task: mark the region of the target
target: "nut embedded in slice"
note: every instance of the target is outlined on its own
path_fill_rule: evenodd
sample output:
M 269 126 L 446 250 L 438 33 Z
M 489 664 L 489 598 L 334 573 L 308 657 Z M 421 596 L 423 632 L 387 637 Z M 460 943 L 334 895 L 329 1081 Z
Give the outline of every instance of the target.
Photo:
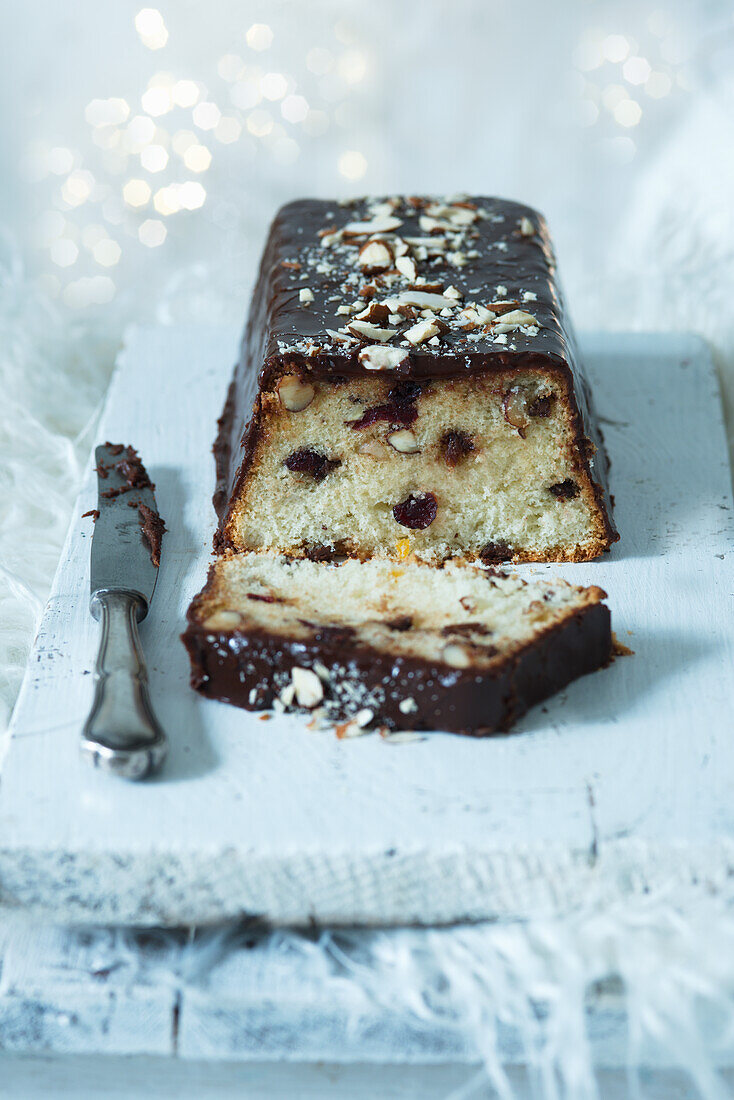
M 516 428 L 521 438 L 525 439 L 527 428 L 529 424 L 525 394 L 519 387 L 514 386 L 509 389 L 503 399 L 504 419 L 512 426 Z
M 465 647 L 455 643 L 451 643 L 443 648 L 442 656 L 445 662 L 455 668 L 467 668 L 471 663 L 471 655 Z
M 236 630 L 241 624 L 241 617 L 238 612 L 227 610 L 221 610 L 212 614 L 205 620 L 203 625 L 207 630 L 220 631 Z
M 358 453 L 365 455 L 375 460 L 381 461 L 390 457 L 390 450 L 379 440 L 370 440 L 358 448 Z
M 420 449 L 416 438 L 413 432 L 408 429 L 404 429 L 392 433 L 387 437 L 388 443 L 398 452 L 407 454 L 418 453 Z
M 280 402 L 287 411 L 294 412 L 301 411 L 309 406 L 315 397 L 315 388 L 309 383 L 303 382 L 295 375 L 286 375 L 278 381 L 277 391 Z

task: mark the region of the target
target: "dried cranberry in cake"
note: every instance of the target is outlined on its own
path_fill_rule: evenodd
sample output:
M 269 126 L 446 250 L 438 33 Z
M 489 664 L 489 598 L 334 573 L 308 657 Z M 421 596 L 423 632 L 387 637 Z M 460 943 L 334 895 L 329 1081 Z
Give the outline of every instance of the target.
M 489 565 L 496 564 L 510 560 L 514 554 L 512 550 L 504 541 L 493 542 L 489 541 L 482 549 L 479 556 L 482 562 Z
M 385 624 L 389 629 L 400 632 L 408 631 L 413 625 L 413 617 L 406 615 L 386 622 Z
M 389 392 L 388 397 L 390 401 L 398 404 L 415 402 L 422 392 L 424 387 L 419 382 L 411 380 L 402 380 L 395 385 Z
M 315 480 L 320 481 L 335 468 L 341 465 L 341 461 L 332 459 L 309 448 L 296 450 L 284 460 L 284 464 L 291 472 L 309 475 Z
M 341 554 L 339 548 L 333 545 L 317 544 L 313 544 L 303 548 L 303 556 L 309 560 L 316 562 L 331 562 L 338 558 Z
M 414 404 L 391 402 L 367 409 L 359 419 L 346 422 L 356 431 L 381 421 L 385 421 L 392 424 L 407 426 L 415 422 L 419 413 Z
M 546 418 L 550 416 L 551 409 L 554 398 L 554 394 L 546 394 L 534 398 L 527 406 L 527 412 L 530 417 L 537 418 Z
M 393 514 L 396 521 L 403 526 L 412 529 L 420 530 L 428 528 L 435 519 L 438 508 L 435 496 L 429 492 L 424 493 L 412 493 L 404 500 L 393 507 Z
M 579 487 L 577 483 L 571 479 L 566 479 L 550 486 L 549 491 L 553 496 L 560 500 L 569 500 L 575 498 L 579 492 Z
M 474 450 L 474 443 L 471 435 L 463 430 L 448 430 L 441 438 L 439 443 L 444 460 L 449 467 L 454 467 L 464 458 Z

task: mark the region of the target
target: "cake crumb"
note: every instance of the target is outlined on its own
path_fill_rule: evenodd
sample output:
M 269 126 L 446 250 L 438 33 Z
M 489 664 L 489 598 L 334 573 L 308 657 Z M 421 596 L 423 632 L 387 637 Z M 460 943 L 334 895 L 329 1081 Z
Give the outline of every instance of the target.
M 620 641 L 614 631 L 612 631 L 612 657 L 623 657 L 635 655 L 635 651 Z

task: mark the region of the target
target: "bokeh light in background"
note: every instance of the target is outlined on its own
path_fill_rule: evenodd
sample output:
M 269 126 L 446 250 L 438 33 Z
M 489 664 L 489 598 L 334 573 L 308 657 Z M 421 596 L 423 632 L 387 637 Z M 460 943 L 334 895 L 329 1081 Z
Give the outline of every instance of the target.
M 110 6 L 80 0 L 65 12 L 48 0 L 32 0 L 15 13 L 21 48 L 12 80 L 16 94 L 18 152 L 22 162 L 22 196 L 30 233 L 29 265 L 52 297 L 81 312 L 120 299 L 123 319 L 148 315 L 185 270 L 197 270 L 217 313 L 240 319 L 258 250 L 269 218 L 279 203 L 302 194 L 465 189 L 510 195 L 538 204 L 552 220 L 570 286 L 587 283 L 588 268 L 604 265 L 607 239 L 624 213 L 625 197 L 697 89 L 693 53 L 699 30 L 689 4 L 630 2 L 527 4 L 516 10 L 498 2 L 372 3 L 283 2 L 237 3 L 232 0 L 190 0 L 146 8 L 123 0 Z M 36 50 L 48 68 L 30 65 L 24 50 Z M 51 94 L 58 75 L 62 96 Z

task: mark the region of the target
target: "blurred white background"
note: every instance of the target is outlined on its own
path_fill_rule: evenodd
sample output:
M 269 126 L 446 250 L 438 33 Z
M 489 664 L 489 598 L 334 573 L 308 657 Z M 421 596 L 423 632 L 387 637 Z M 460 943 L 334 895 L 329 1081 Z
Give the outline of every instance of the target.
M 126 323 L 143 320 L 243 321 L 258 254 L 270 217 L 280 203 L 298 195 L 475 191 L 521 199 L 539 207 L 549 218 L 572 311 L 579 329 L 693 329 L 710 338 L 734 405 L 734 322 L 729 292 L 734 274 L 734 13 L 730 0 L 289 0 L 168 0 L 155 9 L 127 0 L 26 0 L 3 8 L 6 61 L 0 71 L 2 113 L 0 307 L 0 522 L 0 704 L 12 702 L 33 625 L 54 569 L 97 405 Z

